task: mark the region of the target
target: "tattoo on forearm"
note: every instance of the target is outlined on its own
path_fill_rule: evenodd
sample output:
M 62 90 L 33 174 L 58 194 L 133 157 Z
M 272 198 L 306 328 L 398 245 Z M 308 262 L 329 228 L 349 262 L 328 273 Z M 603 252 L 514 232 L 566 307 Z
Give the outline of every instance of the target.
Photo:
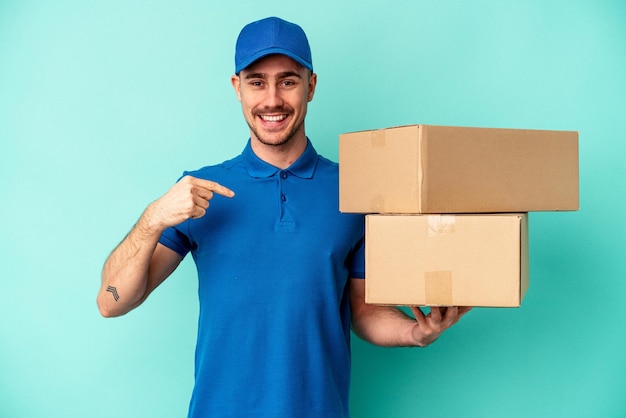
M 117 302 L 119 298 L 119 296 L 116 288 L 112 286 L 108 286 L 106 291 L 109 292 L 111 292 L 115 301 Z

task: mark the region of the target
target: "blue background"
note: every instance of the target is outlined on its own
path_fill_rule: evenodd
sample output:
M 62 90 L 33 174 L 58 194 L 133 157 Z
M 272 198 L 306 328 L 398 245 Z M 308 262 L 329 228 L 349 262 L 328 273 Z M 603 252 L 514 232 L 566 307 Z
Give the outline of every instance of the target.
M 579 130 L 581 211 L 530 214 L 531 286 L 521 309 L 476 309 L 427 349 L 381 349 L 353 339 L 353 381 L 351 406 L 354 417 L 468 416 L 473 417 L 626 417 L 626 321 L 624 157 L 626 149 L 626 2 L 616 0 L 574 1 L 377 1 L 258 2 L 158 1 L 0 0 L 0 216 L 0 417 L 184 417 L 192 384 L 197 311 L 195 270 L 190 258 L 137 310 L 119 319 L 101 319 L 94 304 L 102 262 L 135 222 L 146 205 L 166 191 L 184 170 L 219 162 L 242 151 L 248 132 L 230 82 L 235 38 L 243 24 L 272 14 L 300 23 L 308 34 L 319 79 L 316 96 L 309 108 L 307 132 L 321 153 L 336 161 L 338 133 L 416 123 L 465 126 Z

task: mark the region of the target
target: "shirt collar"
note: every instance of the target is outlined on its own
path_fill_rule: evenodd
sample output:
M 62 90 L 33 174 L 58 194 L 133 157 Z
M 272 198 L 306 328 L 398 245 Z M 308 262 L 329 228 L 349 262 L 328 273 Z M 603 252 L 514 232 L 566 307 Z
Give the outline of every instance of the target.
M 253 151 L 249 140 L 242 154 L 246 168 L 250 176 L 257 178 L 264 178 L 271 177 L 282 171 L 286 171 L 295 176 L 309 179 L 313 177 L 318 159 L 318 154 L 307 137 L 307 145 L 305 150 L 299 158 L 290 166 L 284 170 L 282 170 L 260 159 Z

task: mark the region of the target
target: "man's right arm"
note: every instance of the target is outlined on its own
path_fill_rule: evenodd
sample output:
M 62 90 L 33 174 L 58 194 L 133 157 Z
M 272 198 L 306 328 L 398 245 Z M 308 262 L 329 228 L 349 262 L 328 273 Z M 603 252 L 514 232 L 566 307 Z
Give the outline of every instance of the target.
M 105 317 L 111 317 L 123 315 L 141 304 L 153 290 L 167 278 L 175 269 L 183 258 L 178 253 L 158 243 L 162 231 L 151 225 L 146 212 L 150 211 L 150 206 L 129 233 L 110 255 L 104 265 L 102 273 L 102 282 L 97 298 L 97 302 L 100 313 Z
M 97 302 L 100 313 L 106 317 L 110 317 L 123 315 L 141 304 L 155 288 L 163 282 L 176 268 L 182 259 L 178 253 L 158 243 L 161 233 L 169 227 L 177 225 L 190 218 L 198 218 L 204 216 L 214 193 L 230 197 L 234 195 L 232 191 L 214 182 L 187 176 L 174 185 L 165 195 L 148 206 L 134 227 L 110 255 L 106 261 L 102 273 L 102 282 L 97 298 Z

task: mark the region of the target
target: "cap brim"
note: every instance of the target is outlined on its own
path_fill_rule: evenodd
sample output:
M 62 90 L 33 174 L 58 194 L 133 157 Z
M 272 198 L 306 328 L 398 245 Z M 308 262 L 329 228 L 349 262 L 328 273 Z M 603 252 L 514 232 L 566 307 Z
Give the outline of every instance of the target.
M 286 50 L 282 48 L 269 48 L 258 52 L 252 55 L 238 64 L 235 69 L 235 73 L 237 74 L 241 71 L 260 59 L 265 57 L 269 55 L 279 54 L 287 56 L 291 58 L 303 66 L 313 72 L 312 64 L 306 60 L 303 59 L 290 51 Z

